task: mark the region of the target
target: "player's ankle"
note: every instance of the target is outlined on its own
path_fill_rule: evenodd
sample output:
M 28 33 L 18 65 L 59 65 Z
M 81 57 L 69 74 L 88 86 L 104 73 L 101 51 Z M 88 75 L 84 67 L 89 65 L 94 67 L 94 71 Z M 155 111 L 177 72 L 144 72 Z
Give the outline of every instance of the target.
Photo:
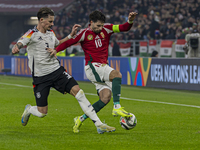
M 114 108 L 117 109 L 121 108 L 121 105 L 119 103 L 115 103 L 117 104 L 114 104 Z

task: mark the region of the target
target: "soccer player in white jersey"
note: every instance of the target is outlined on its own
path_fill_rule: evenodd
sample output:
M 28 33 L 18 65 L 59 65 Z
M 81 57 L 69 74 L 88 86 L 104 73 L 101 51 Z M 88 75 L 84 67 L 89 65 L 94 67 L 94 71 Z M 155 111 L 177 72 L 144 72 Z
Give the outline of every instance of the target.
M 49 52 L 45 48 L 53 48 L 73 37 L 77 33 L 77 28 L 81 26 L 76 24 L 72 27 L 72 32 L 68 36 L 63 39 L 59 41 L 56 37 L 53 31 L 51 28 L 54 24 L 54 12 L 50 8 L 44 7 L 39 10 L 37 14 L 38 20 L 38 24 L 35 28 L 30 30 L 23 35 L 12 49 L 12 53 L 18 53 L 20 48 L 27 45 L 27 50 L 29 62 L 29 67 L 31 70 L 33 79 L 33 83 L 34 93 L 36 101 L 37 106 L 31 106 L 30 104 L 26 105 L 25 109 L 22 115 L 21 122 L 24 127 L 27 123 L 31 114 L 38 117 L 43 117 L 47 115 L 48 106 L 48 102 L 47 100 L 51 87 L 55 88 L 59 92 L 64 94 L 69 93 L 75 97 L 78 101 L 82 109 L 90 118 L 94 123 L 97 128 L 98 133 L 110 132 L 115 131 L 115 128 L 102 123 L 96 114 L 93 107 L 90 103 L 85 96 L 84 92 L 80 88 L 78 84 L 74 78 L 65 71 L 64 67 L 60 66 L 59 62 L 55 55 L 51 56 Z

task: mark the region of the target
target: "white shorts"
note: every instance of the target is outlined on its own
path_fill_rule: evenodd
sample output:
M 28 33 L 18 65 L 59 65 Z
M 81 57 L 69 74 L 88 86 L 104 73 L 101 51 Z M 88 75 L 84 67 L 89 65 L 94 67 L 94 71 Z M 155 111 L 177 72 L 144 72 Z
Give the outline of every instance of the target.
M 103 89 L 105 89 L 106 88 L 111 90 L 112 92 L 112 82 L 109 81 L 109 76 L 112 70 L 114 70 L 114 69 L 110 67 L 110 66 L 106 64 L 96 63 L 92 63 L 93 66 L 97 74 L 102 82 L 97 81 L 97 79 L 94 74 L 94 72 L 89 65 L 86 65 L 85 68 L 85 72 L 88 79 L 96 86 L 96 90 L 99 92 Z

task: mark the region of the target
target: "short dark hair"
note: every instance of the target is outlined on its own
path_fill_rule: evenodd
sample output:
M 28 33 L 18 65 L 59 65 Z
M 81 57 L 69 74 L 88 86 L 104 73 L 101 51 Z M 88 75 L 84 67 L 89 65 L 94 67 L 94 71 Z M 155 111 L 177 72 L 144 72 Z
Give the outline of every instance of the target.
M 157 57 L 155 56 L 159 53 L 158 52 L 154 50 L 152 53 L 151 57 Z
M 38 20 L 40 20 L 40 18 L 48 18 L 49 14 L 51 16 L 55 16 L 54 11 L 51 9 L 47 7 L 43 7 L 42 9 L 41 7 L 37 14 Z
M 105 23 L 106 17 L 105 19 L 105 15 L 101 12 L 96 10 L 92 12 L 89 16 L 89 21 L 91 21 L 95 22 L 100 21 L 104 23 Z

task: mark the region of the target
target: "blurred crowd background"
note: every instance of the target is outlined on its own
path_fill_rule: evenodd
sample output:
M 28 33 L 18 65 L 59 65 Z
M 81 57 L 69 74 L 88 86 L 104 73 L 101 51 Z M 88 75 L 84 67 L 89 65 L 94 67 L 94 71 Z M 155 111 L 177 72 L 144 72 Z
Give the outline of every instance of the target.
M 59 40 L 67 36 L 71 31 L 74 24 L 80 24 L 84 28 L 88 27 L 89 21 L 89 15 L 93 10 L 98 10 L 105 14 L 106 18 L 106 23 L 119 24 L 125 23 L 128 19 L 129 12 L 137 12 L 138 14 L 130 31 L 121 33 L 113 34 L 110 43 L 114 43 L 118 42 L 125 43 L 131 42 L 130 52 L 129 56 L 137 56 L 140 54 L 139 47 L 140 41 L 156 40 L 158 46 L 156 49 L 159 53 L 159 45 L 161 41 L 168 40 L 177 41 L 177 39 L 185 39 L 186 34 L 191 33 L 195 31 L 200 33 L 200 0 L 126 0 L 56 0 L 17 0 L 19 1 L 11 0 L 2 0 L 10 6 L 7 2 L 13 3 L 12 6 L 23 6 L 28 4 L 36 6 L 40 6 L 42 4 L 56 6 L 61 2 L 65 3 L 62 8 L 52 7 L 56 14 L 53 29 Z M 0 10 L 0 20 L 1 18 L 0 27 L 1 25 L 0 32 L 5 36 L 0 37 L 1 43 L 0 42 L 1 47 L 0 54 L 11 54 L 11 50 L 13 46 L 17 41 L 28 29 L 32 29 L 37 23 L 37 17 L 34 21 L 29 18 L 36 16 L 37 7 L 34 11 L 24 13 L 22 10 L 17 13 L 18 9 L 14 9 L 10 8 L 11 13 Z M 70 52 L 69 48 L 67 55 L 71 53 L 73 49 Z M 79 47 L 77 51 L 80 51 Z M 22 54 L 25 52 L 25 49 Z
M 72 26 L 76 23 L 81 24 L 83 29 L 88 26 L 89 14 L 94 10 L 98 10 L 102 12 L 106 15 L 106 22 L 114 24 L 121 24 L 126 22 L 128 17 L 129 12 L 134 11 L 138 13 L 138 15 L 134 22 L 133 26 L 129 32 L 125 33 L 119 33 L 114 36 L 117 40 L 139 40 L 162 39 L 184 39 L 186 34 L 192 32 L 195 28 L 200 33 L 200 0 L 167 0 L 169 1 L 161 0 L 100 0 L 77 0 L 73 4 L 70 9 L 64 9 L 56 15 L 53 29 L 59 39 L 60 39 L 66 36 L 70 33 Z

